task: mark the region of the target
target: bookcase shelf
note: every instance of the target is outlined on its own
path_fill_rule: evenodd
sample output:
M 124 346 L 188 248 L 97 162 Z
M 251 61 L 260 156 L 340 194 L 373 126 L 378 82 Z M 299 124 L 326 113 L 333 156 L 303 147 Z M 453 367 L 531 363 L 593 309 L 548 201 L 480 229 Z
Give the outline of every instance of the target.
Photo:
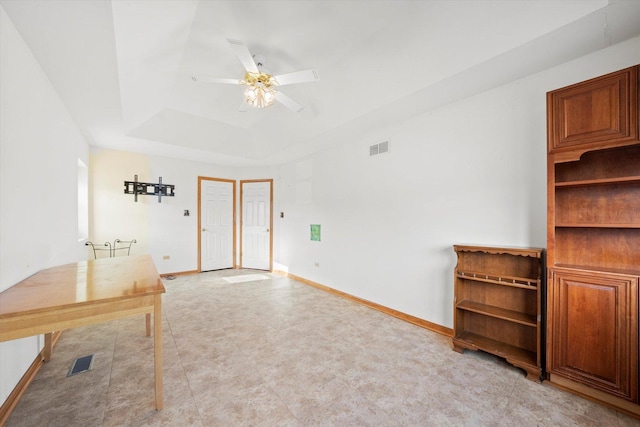
M 640 224 L 630 223 L 619 223 L 621 224 L 613 223 L 581 223 L 577 222 L 573 223 L 560 223 L 556 222 L 556 228 L 602 228 L 625 229 L 640 229 Z
M 478 313 L 512 322 L 513 322 L 533 327 L 537 327 L 535 316 L 513 310 L 509 310 L 499 307 L 478 303 L 474 301 L 462 301 L 457 304 L 456 309 L 465 310 Z
M 458 260 L 455 271 L 454 326 L 453 349 L 462 353 L 464 349 L 485 351 L 504 358 L 513 365 L 525 370 L 529 380 L 541 381 L 544 352 L 544 329 L 542 325 L 544 276 L 544 250 L 537 248 L 499 248 L 488 246 L 454 245 Z
M 621 177 L 609 178 L 597 179 L 581 180 L 561 182 L 556 182 L 555 184 L 556 188 L 563 187 L 570 187 L 593 186 L 600 185 L 621 184 L 636 183 L 640 183 L 640 176 L 629 176 L 627 177 Z

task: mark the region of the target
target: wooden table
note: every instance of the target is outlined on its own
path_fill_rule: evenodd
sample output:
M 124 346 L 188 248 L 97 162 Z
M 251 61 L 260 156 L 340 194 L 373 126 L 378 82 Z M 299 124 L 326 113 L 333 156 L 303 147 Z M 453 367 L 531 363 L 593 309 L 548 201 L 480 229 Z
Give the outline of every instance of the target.
M 91 260 L 45 269 L 0 293 L 0 342 L 41 334 L 45 334 L 45 361 L 51 355 L 51 332 L 103 322 L 139 314 L 147 314 L 147 335 L 150 335 L 150 313 L 154 315 L 153 330 L 154 350 L 155 400 L 157 411 L 163 407 L 161 294 L 166 291 L 150 255 L 132 256 Z

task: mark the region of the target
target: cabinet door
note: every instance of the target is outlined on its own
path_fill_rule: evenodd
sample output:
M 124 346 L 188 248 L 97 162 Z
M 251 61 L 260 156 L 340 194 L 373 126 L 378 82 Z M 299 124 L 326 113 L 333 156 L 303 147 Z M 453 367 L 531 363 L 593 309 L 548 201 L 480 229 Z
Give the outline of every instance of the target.
M 638 139 L 637 106 L 637 67 L 633 67 L 551 92 L 547 96 L 549 120 L 548 148 L 551 153 L 581 149 L 586 150 L 625 145 Z
M 562 376 L 633 402 L 638 402 L 638 323 L 637 319 L 638 291 L 638 277 L 626 275 L 563 269 L 549 269 L 549 310 L 548 371 L 553 374 Z

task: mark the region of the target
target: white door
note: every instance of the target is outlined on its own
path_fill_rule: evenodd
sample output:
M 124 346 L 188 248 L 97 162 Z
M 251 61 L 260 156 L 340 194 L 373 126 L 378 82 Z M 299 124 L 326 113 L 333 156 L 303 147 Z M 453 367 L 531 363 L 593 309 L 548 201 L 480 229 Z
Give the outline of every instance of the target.
M 263 181 L 241 181 L 242 207 L 242 225 L 241 232 L 242 236 L 241 263 L 243 268 L 266 270 L 271 270 L 271 249 L 272 223 L 271 200 L 272 179 Z
M 207 271 L 234 267 L 234 205 L 235 182 L 226 180 L 200 179 L 200 271 Z

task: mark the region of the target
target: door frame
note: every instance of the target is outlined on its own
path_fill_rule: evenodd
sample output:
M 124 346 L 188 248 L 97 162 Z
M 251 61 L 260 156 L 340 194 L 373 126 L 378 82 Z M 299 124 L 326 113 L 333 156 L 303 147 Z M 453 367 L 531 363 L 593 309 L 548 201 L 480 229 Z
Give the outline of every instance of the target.
M 240 180 L 240 225 L 239 229 L 240 241 L 240 259 L 239 268 L 243 268 L 242 262 L 243 252 L 242 242 L 243 242 L 243 208 L 244 202 L 243 195 L 244 183 L 270 182 L 269 202 L 270 200 L 269 221 L 269 271 L 273 271 L 273 179 L 253 179 L 251 180 Z
M 198 176 L 197 197 L 198 202 L 197 235 L 197 271 L 202 273 L 201 266 L 201 242 L 202 238 L 201 227 L 201 201 L 202 181 L 214 181 L 230 183 L 232 184 L 233 209 L 232 240 L 233 252 L 232 256 L 233 256 L 232 260 L 233 268 L 238 268 L 236 261 L 236 236 L 237 232 L 236 223 L 236 206 L 237 202 L 236 197 L 236 180 L 211 177 Z

